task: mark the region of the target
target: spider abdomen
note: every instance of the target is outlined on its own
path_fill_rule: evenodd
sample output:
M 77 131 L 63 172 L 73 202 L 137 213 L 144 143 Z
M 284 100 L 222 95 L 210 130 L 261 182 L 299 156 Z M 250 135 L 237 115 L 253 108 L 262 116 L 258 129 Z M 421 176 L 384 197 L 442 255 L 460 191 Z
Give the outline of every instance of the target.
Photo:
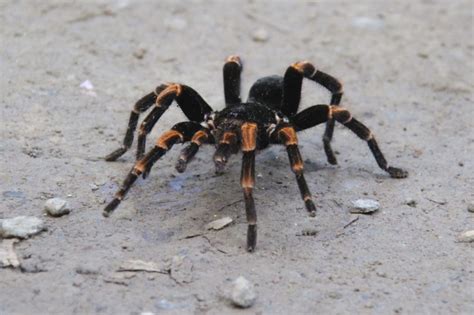
M 277 112 L 271 108 L 265 105 L 258 103 L 243 103 L 228 107 L 217 113 L 215 119 L 215 123 L 217 127 L 222 119 L 233 119 L 238 120 L 244 122 L 254 122 L 262 125 L 276 123 L 276 119 L 275 116 Z

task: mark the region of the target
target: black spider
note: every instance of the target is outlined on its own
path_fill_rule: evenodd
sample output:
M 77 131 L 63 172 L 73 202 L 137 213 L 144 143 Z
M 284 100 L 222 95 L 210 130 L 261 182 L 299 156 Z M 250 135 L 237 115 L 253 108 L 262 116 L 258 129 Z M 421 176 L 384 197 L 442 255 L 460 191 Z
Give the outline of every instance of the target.
M 240 77 L 242 66 L 239 56 L 229 56 L 223 68 L 224 88 L 226 107 L 220 111 L 214 111 L 195 90 L 185 85 L 174 83 L 161 85 L 153 92 L 145 96 L 136 103 L 131 113 L 127 131 L 123 142 L 123 146 L 107 156 L 106 161 L 114 161 L 127 151 L 131 146 L 140 114 L 153 106 L 153 108 L 143 121 L 138 132 L 137 161 L 127 176 L 115 197 L 105 208 L 103 214 L 107 217 L 119 204 L 139 176 L 147 177 L 153 164 L 177 143 L 191 142 L 182 151 L 176 166 L 177 172 L 183 172 L 202 144 L 208 143 L 217 145 L 214 160 L 217 172 L 222 172 L 230 155 L 238 153 L 239 149 L 243 152 L 241 176 L 241 184 L 243 188 L 248 225 L 247 242 L 247 251 L 253 251 L 256 245 L 257 221 L 252 190 L 255 180 L 255 153 L 273 144 L 281 144 L 285 145 L 296 180 L 307 210 L 311 216 L 315 215 L 316 209 L 303 174 L 303 162 L 297 144 L 297 132 L 326 122 L 326 128 L 323 139 L 324 147 L 329 164 L 336 164 L 337 162 L 330 145 L 335 121 L 337 121 L 350 129 L 359 137 L 367 142 L 380 168 L 386 171 L 394 178 L 404 178 L 409 174 L 401 169 L 389 166 L 369 129 L 356 119 L 345 109 L 338 106 L 343 95 L 341 82 L 329 75 L 317 69 L 307 61 L 295 63 L 288 68 L 284 76 L 270 76 L 258 79 L 250 89 L 248 101 L 243 103 L 240 97 Z M 144 155 L 146 137 L 161 116 L 169 107 L 175 100 L 190 121 L 178 123 L 160 137 L 154 147 Z M 333 94 L 329 105 L 318 105 L 312 106 L 298 113 L 303 77 L 321 84 Z

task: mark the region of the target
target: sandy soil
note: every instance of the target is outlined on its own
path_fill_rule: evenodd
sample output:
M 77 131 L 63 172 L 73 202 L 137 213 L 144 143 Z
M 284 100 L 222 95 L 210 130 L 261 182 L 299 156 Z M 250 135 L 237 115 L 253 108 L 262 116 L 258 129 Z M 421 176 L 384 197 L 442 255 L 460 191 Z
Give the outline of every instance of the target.
M 474 215 L 466 209 L 474 201 L 473 30 L 473 1 L 330 1 L 298 3 L 291 1 L 70 1 L 0 1 L 1 115 L 1 219 L 24 215 L 43 217 L 49 230 L 15 245 L 22 268 L 0 268 L 0 314 L 139 314 L 143 312 L 179 314 L 474 314 L 474 285 L 473 244 L 456 242 L 460 232 L 474 229 Z M 309 187 L 317 199 L 318 217 L 308 218 L 284 150 L 274 146 L 257 156 L 256 204 L 259 217 L 258 250 L 251 255 L 244 250 L 246 224 L 239 181 L 241 160 L 234 156 L 225 175 L 215 177 L 211 146 L 203 149 L 184 175 L 173 170 L 179 147 L 159 162 L 148 179 L 137 183 L 112 219 L 102 218 L 101 211 L 133 163 L 133 151 L 111 164 L 101 158 L 120 145 L 133 102 L 162 82 L 177 81 L 193 86 L 216 110 L 223 107 L 221 66 L 227 55 L 239 54 L 244 61 L 243 92 L 260 76 L 283 73 L 288 65 L 298 60 L 308 60 L 345 82 L 343 104 L 373 130 L 390 163 L 409 169 L 409 179 L 393 180 L 377 167 L 366 145 L 343 127 L 337 127 L 333 147 L 338 151 L 339 166 L 327 165 L 321 142 L 322 126 L 299 135 Z M 187 259 L 184 282 L 165 274 L 138 272 L 116 273 L 120 265 L 132 258 L 164 264 L 176 255 Z M 241 274 L 254 283 L 259 296 L 254 306 L 246 310 L 235 309 L 224 297 L 227 286 Z M 53 196 L 66 199 L 74 210 L 59 219 L 43 216 L 44 201 Z M 348 213 L 352 199 L 371 198 L 381 202 L 381 210 L 372 216 L 359 216 Z M 303 106 L 329 102 L 328 93 L 307 81 L 304 86 Z M 163 117 L 150 139 L 184 118 L 176 106 Z M 235 223 L 219 231 L 204 231 L 205 223 L 224 216 L 231 216 Z M 315 236 L 300 236 L 305 228 L 319 231 Z M 79 87 L 86 79 L 92 83 L 93 91 Z M 416 201 L 415 207 L 406 204 L 409 199 Z

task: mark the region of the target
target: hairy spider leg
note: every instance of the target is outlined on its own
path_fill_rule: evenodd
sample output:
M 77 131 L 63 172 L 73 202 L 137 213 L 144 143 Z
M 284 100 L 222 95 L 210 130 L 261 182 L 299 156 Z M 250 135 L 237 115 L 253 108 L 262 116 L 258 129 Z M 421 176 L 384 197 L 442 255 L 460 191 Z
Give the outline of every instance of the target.
M 188 163 L 192 160 L 202 144 L 207 143 L 213 143 L 213 137 L 208 129 L 203 128 L 203 129 L 197 131 L 193 136 L 190 144 L 185 147 L 181 152 L 175 167 L 177 171 L 181 173 L 185 171 Z
M 226 164 L 229 158 L 232 153 L 237 153 L 238 149 L 237 144 L 238 146 L 238 140 L 236 131 L 224 131 L 219 138 L 217 148 L 213 158 L 216 168 L 216 174 L 222 174 L 224 170 Z
M 241 178 L 241 185 L 243 189 L 248 226 L 247 237 L 247 249 L 250 253 L 255 249 L 257 236 L 257 218 L 253 194 L 253 189 L 255 181 L 255 154 L 257 138 L 257 124 L 255 123 L 246 122 L 241 127 L 241 149 L 243 153 L 242 159 Z
M 284 144 L 286 148 L 292 170 L 295 173 L 298 186 L 303 200 L 304 200 L 305 206 L 310 216 L 316 216 L 316 208 L 313 201 L 303 173 L 304 167 L 302 158 L 300 152 L 298 148 L 298 142 L 296 134 L 296 131 L 292 125 L 288 124 L 282 124 L 275 130 L 277 141 Z
M 240 91 L 241 85 L 241 81 L 242 63 L 240 58 L 236 55 L 232 55 L 227 58 L 223 68 L 224 93 L 225 97 L 226 106 L 228 106 L 241 103 Z
M 124 180 L 121 187 L 117 192 L 114 199 L 106 206 L 102 214 L 107 217 L 116 209 L 138 177 L 145 172 L 150 170 L 154 163 L 168 151 L 169 151 L 174 144 L 189 141 L 195 133 L 203 128 L 201 125 L 195 122 L 182 122 L 173 126 L 170 130 L 163 133 L 157 141 L 155 146 L 141 159 L 137 161 Z
M 145 151 L 146 143 L 146 138 L 159 119 L 169 107 L 175 99 L 183 112 L 190 121 L 200 122 L 204 120 L 205 114 L 210 113 L 212 109 L 197 92 L 188 86 L 174 83 L 159 86 L 154 93 L 156 95 L 153 108 L 140 125 L 138 133 L 138 142 L 136 156 L 137 160 L 141 159 Z M 128 147 L 117 150 L 105 158 L 108 160 L 114 160 L 127 151 L 133 140 L 133 133 L 136 127 L 138 116 L 134 116 L 132 111 L 132 116 L 127 133 L 131 133 L 131 137 L 126 135 L 126 139 L 130 139 Z M 147 177 L 147 173 L 143 173 L 143 177 Z M 149 107 L 153 104 L 146 103 Z
M 155 108 L 150 113 L 144 120 L 141 125 L 139 131 L 137 150 L 137 160 L 140 159 L 145 151 L 146 141 L 147 136 L 162 115 L 169 107 L 174 99 L 176 101 L 183 112 L 190 121 L 199 122 L 203 121 L 205 114 L 209 113 L 213 110 L 196 91 L 188 86 L 174 83 L 170 83 L 167 88 L 158 95 Z M 144 179 L 149 174 L 143 173 Z
M 302 82 L 303 78 L 309 79 L 323 86 L 331 92 L 331 105 L 339 105 L 343 94 L 342 85 L 339 80 L 321 71 L 315 69 L 315 67 L 310 63 L 306 61 L 303 61 L 292 64 L 287 70 L 284 77 L 283 90 L 283 110 L 287 115 L 292 116 L 297 113 L 299 104 L 300 103 Z M 337 160 L 334 154 L 330 143 L 332 139 L 335 123 L 333 118 L 327 119 L 325 132 L 323 138 L 324 149 L 329 163 L 334 165 L 337 164 Z
M 114 161 L 124 154 L 132 145 L 140 113 L 142 113 L 149 109 L 156 101 L 157 96 L 162 90 L 167 87 L 164 85 L 160 85 L 155 91 L 150 93 L 146 95 L 136 102 L 131 112 L 126 133 L 123 142 L 122 146 L 105 157 L 105 161 Z
M 404 178 L 408 176 L 408 172 L 399 168 L 389 166 L 375 139 L 373 133 L 364 124 L 352 117 L 351 113 L 342 107 L 330 105 L 316 105 L 306 109 L 295 116 L 292 120 L 298 130 L 303 130 L 314 126 L 330 119 L 334 119 L 355 133 L 358 137 L 367 142 L 368 145 L 379 167 L 383 170 L 389 173 L 392 178 Z

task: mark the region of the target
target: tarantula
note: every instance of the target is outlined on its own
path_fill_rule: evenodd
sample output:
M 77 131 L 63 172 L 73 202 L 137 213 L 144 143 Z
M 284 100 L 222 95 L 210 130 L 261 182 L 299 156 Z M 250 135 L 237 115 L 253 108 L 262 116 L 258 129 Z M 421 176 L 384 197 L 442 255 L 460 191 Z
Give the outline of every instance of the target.
M 203 144 L 215 144 L 216 150 L 213 159 L 218 173 L 222 172 L 230 156 L 242 151 L 241 185 L 243 189 L 248 226 L 247 237 L 247 250 L 251 252 L 255 249 L 257 236 L 257 219 L 253 195 L 253 189 L 255 181 L 255 151 L 264 149 L 271 144 L 283 144 L 286 148 L 290 163 L 307 210 L 311 216 L 315 216 L 316 209 L 303 174 L 303 161 L 298 148 L 297 132 L 310 128 L 325 122 L 326 127 L 323 139 L 324 148 L 329 164 L 338 164 L 330 144 L 336 120 L 351 130 L 360 138 L 366 141 L 380 168 L 388 172 L 392 178 L 405 178 L 408 174 L 405 170 L 389 166 L 377 144 L 373 134 L 367 127 L 357 120 L 345 109 L 339 106 L 343 94 L 341 83 L 335 78 L 319 70 L 307 61 L 297 62 L 288 67 L 283 77 L 279 76 L 267 76 L 256 81 L 251 88 L 247 102 L 241 102 L 240 91 L 242 64 L 239 56 L 229 56 L 226 61 L 223 68 L 224 90 L 226 106 L 222 111 L 214 111 L 195 90 L 183 84 L 171 83 L 160 85 L 152 92 L 137 101 L 130 115 L 128 126 L 122 147 L 109 154 L 105 159 L 112 162 L 122 155 L 131 147 L 140 114 L 154 106 L 139 127 L 136 162 L 113 199 L 104 209 L 103 215 L 108 217 L 120 203 L 139 176 L 146 178 L 153 164 L 177 143 L 189 143 L 181 152 L 175 168 L 182 173 Z M 160 136 L 154 147 L 145 154 L 146 138 L 163 113 L 169 108 L 175 100 L 189 121 L 176 123 L 171 129 Z M 298 113 L 300 103 L 302 82 L 305 77 L 323 86 L 331 92 L 330 105 L 314 105 Z

